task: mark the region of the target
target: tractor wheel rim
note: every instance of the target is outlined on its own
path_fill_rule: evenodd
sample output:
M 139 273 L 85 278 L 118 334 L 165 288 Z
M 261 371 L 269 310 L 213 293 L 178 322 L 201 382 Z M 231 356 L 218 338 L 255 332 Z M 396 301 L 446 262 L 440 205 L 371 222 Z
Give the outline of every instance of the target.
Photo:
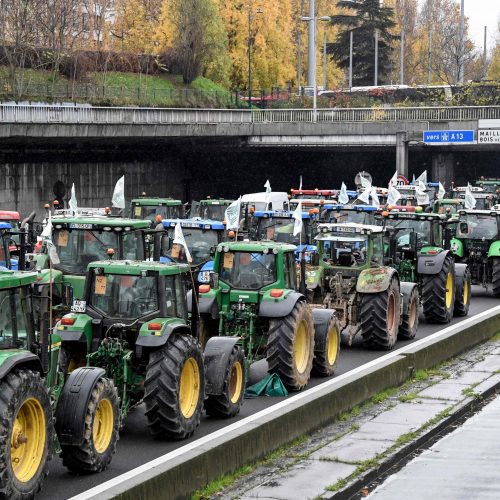
M 450 309 L 452 305 L 454 280 L 453 281 L 453 276 L 451 272 L 449 272 L 447 276 L 446 285 L 446 293 L 445 297 L 446 303 L 446 309 Z
M 231 371 L 229 385 L 229 397 L 232 404 L 237 403 L 240 397 L 242 392 L 243 380 L 243 371 L 241 363 L 238 361 L 233 364 Z
M 293 353 L 296 370 L 301 374 L 305 372 L 307 366 L 309 354 L 308 334 L 307 329 L 307 325 L 305 321 L 301 321 L 297 329 L 295 340 Z
M 327 358 L 329 365 L 334 365 L 336 361 L 337 357 L 338 349 L 338 331 L 336 327 L 334 327 L 328 332 L 328 336 L 327 343 L 328 341 L 327 354 Z
M 11 463 L 12 469 L 17 480 L 22 483 L 27 483 L 35 476 L 40 467 L 43 458 L 47 436 L 46 437 L 46 430 L 45 414 L 41 402 L 34 398 L 29 398 L 22 405 L 15 418 L 11 438 Z
M 198 365 L 195 359 L 191 357 L 187 360 L 182 369 L 180 380 L 179 396 L 180 410 L 183 416 L 188 419 L 192 417 L 195 412 L 198 405 L 200 392 L 200 373 Z
M 94 417 L 93 426 L 93 441 L 96 452 L 102 455 L 107 449 L 112 439 L 114 424 L 114 414 L 112 405 L 109 399 L 106 398 L 101 400 L 98 404 Z
M 468 303 L 469 299 L 469 284 L 466 280 L 465 282 L 463 292 L 463 304 L 465 307 Z
M 395 297 L 394 293 L 390 293 L 387 308 L 387 329 L 390 335 L 392 336 L 395 323 L 396 306 L 395 305 Z
M 409 319 L 409 326 L 412 330 L 414 326 L 417 318 L 417 302 L 416 300 L 412 300 L 410 304 Z

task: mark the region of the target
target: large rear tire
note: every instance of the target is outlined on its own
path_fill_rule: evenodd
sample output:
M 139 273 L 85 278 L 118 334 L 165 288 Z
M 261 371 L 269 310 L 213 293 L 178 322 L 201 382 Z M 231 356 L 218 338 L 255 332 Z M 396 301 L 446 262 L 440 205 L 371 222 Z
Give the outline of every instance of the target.
M 214 417 L 224 418 L 233 417 L 238 414 L 243 403 L 245 388 L 245 358 L 243 352 L 240 347 L 235 346 L 232 351 L 226 369 L 223 390 L 220 395 L 209 395 L 205 401 L 204 405 L 207 414 Z
M 81 446 L 61 445 L 61 456 L 63 460 L 63 465 L 73 472 L 84 473 L 100 472 L 107 468 L 116 451 L 116 445 L 119 438 L 120 414 L 120 408 L 118 394 L 112 380 L 102 377 L 93 388 L 86 410 L 84 429 L 84 440 Z M 82 399 L 87 396 L 85 394 L 81 394 Z
M 452 258 L 449 256 L 445 258 L 441 271 L 437 274 L 423 276 L 422 295 L 422 301 L 424 317 L 428 322 L 445 324 L 450 322 L 453 316 L 455 297 L 455 276 L 454 263 Z
M 402 320 L 398 332 L 398 338 L 404 340 L 410 340 L 415 338 L 418 329 L 419 319 L 419 305 L 418 290 L 416 286 L 411 290 L 410 296 L 406 305 L 403 309 Z
M 203 406 L 205 384 L 204 367 L 201 350 L 196 340 L 189 335 L 175 335 L 169 339 L 163 348 L 151 353 L 146 375 L 144 400 L 149 429 L 154 438 L 184 439 L 191 436 L 200 423 Z
M 277 373 L 289 391 L 299 391 L 309 382 L 311 372 L 314 350 L 314 326 L 311 313 L 306 303 L 302 301 L 298 301 L 289 315 L 283 318 L 271 319 L 269 326 L 269 334 L 266 355 L 269 373 Z
M 455 293 L 454 316 L 464 317 L 468 315 L 470 305 L 471 289 L 471 274 L 469 268 L 467 268 L 463 276 L 460 278 L 457 277 L 456 282 Z
M 498 257 L 493 257 L 495 258 L 491 258 L 492 266 L 492 291 L 494 296 L 496 297 L 500 297 L 500 258 Z
M 361 328 L 361 332 L 364 346 L 371 349 L 389 350 L 393 348 L 397 339 L 400 316 L 400 298 L 399 283 L 397 278 L 393 277 L 387 290 L 383 292 L 379 293 L 362 294 L 360 310 Z
M 44 479 L 48 472 L 48 464 L 51 458 L 53 437 L 53 424 L 52 411 L 49 394 L 38 372 L 20 368 L 8 373 L 0 383 L 0 497 L 10 499 L 24 499 L 33 498 L 41 488 Z
M 316 375 L 324 377 L 332 376 L 334 373 L 336 368 L 339 355 L 341 339 L 339 321 L 333 313 L 325 330 L 321 331 L 315 331 L 314 355 L 312 372 Z

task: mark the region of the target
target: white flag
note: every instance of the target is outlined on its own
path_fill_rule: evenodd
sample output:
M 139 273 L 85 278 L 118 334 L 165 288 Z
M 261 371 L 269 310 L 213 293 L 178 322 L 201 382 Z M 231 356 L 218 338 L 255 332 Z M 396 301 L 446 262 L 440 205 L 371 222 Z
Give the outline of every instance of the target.
M 426 205 L 430 204 L 430 202 L 428 194 L 426 191 L 426 186 L 423 181 L 419 179 L 416 183 L 416 188 L 415 190 L 417 198 L 417 204 L 420 205 Z
M 465 193 L 465 208 L 468 209 L 474 209 L 475 207 L 477 202 L 472 193 L 472 189 L 471 188 L 470 183 L 468 183 Z
M 229 205 L 225 211 L 226 229 L 229 230 L 235 229 L 239 229 L 240 225 L 241 198 L 241 195 L 238 200 L 234 201 Z
M 300 176 L 299 191 L 303 190 L 302 189 L 302 175 Z
M 396 205 L 399 200 L 401 199 L 401 195 L 397 189 L 393 186 L 389 186 L 387 202 L 388 205 Z
M 391 179 L 390 178 L 389 184 L 389 188 L 392 184 L 392 186 L 397 187 L 398 174 L 397 170 Z
M 348 193 L 347 195 L 347 190 L 346 186 L 344 182 L 342 182 L 341 189 L 340 191 L 338 200 L 340 204 L 348 204 L 349 200 Z
M 75 191 L 75 185 L 73 182 L 71 190 L 71 196 L 69 202 L 69 207 L 74 213 L 76 212 L 78 207 Z
M 423 170 L 425 171 L 417 178 L 415 182 L 418 183 L 419 181 L 423 182 L 426 187 L 428 182 L 427 177 L 427 170 Z
M 272 191 L 271 187 L 270 182 L 271 181 L 267 180 L 264 186 L 266 189 L 266 193 L 270 193 Z
M 380 202 L 378 197 L 377 192 L 375 187 L 372 187 L 371 190 L 370 195 L 372 199 L 372 205 L 376 207 L 376 208 L 380 208 Z
M 370 190 L 371 188 L 371 183 L 369 180 L 362 176 L 360 176 L 361 182 L 361 186 L 366 189 Z
M 48 251 L 48 254 L 51 262 L 56 265 L 60 263 L 60 259 L 59 259 L 56 247 L 51 240 L 47 240 L 46 243 Z
M 118 208 L 123 209 L 125 208 L 124 185 L 124 176 L 122 176 L 117 182 L 115 186 L 112 198 L 112 206 Z
M 294 212 L 293 211 L 294 224 L 293 235 L 296 236 L 300 234 L 301 234 L 303 225 L 302 216 L 302 202 L 299 202 Z
M 180 223 L 177 223 L 175 227 L 173 244 L 181 244 L 184 248 L 186 253 L 186 258 L 188 262 L 188 263 L 192 263 L 192 258 L 185 240 Z
M 439 182 L 439 188 L 437 196 L 439 200 L 443 199 L 446 193 L 445 189 L 441 182 Z
M 41 234 L 41 237 L 50 240 L 52 235 L 52 228 L 51 213 L 49 210 L 49 214 L 48 219 L 46 225 Z

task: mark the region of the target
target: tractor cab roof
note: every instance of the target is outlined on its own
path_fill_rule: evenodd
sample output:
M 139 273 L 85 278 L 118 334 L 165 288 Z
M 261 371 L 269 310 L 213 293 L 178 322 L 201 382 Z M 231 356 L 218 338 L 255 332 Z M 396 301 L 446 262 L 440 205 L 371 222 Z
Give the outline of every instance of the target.
M 7 270 L 3 270 L 0 274 L 0 290 L 19 287 L 31 284 L 37 281 L 38 273 L 34 272 L 27 272 Z
M 130 275 L 138 276 L 152 273 L 156 273 L 160 275 L 170 275 L 181 274 L 189 272 L 189 265 L 177 263 L 169 262 L 141 261 L 121 260 L 106 260 L 104 261 L 96 261 L 89 264 L 87 270 L 100 269 L 105 274 Z
M 182 228 L 190 228 L 206 230 L 216 230 L 221 231 L 225 230 L 225 225 L 220 221 L 213 220 L 207 219 L 203 219 L 197 217 L 189 219 L 166 219 L 162 220 L 163 227 L 166 229 L 175 227 L 179 223 Z
M 467 189 L 468 186 L 454 186 L 452 190 L 453 192 L 464 193 Z M 476 186 L 471 186 L 470 189 L 474 196 L 476 193 L 480 193 L 484 192 L 484 189 L 480 187 Z
M 323 208 L 329 210 L 345 211 L 368 212 L 375 212 L 381 210 L 378 207 L 370 205 L 354 205 L 332 204 L 325 204 Z
M 74 215 L 58 213 L 52 217 L 52 224 L 55 229 L 73 229 L 100 230 L 109 231 L 113 230 L 117 231 L 129 231 L 139 229 L 148 229 L 151 225 L 151 221 L 147 220 L 133 219 L 129 219 L 118 217 L 112 217 L 108 215 L 99 215 L 87 216 L 78 214 Z
M 443 205 L 463 205 L 464 202 L 463 199 L 452 198 L 448 199 L 444 198 L 440 200 L 436 200 L 436 203 Z
M 271 210 L 269 211 L 255 211 L 253 214 L 254 217 L 261 218 L 275 218 L 288 219 L 292 219 L 294 215 L 294 211 L 278 210 Z M 317 213 L 312 210 L 310 211 L 302 211 L 302 220 L 306 220 L 310 219 L 313 214 L 310 212 Z
M 217 248 L 217 252 L 241 252 L 264 253 L 272 253 L 295 252 L 297 248 L 295 245 L 271 241 L 241 241 L 228 242 L 220 243 Z
M 377 234 L 383 232 L 383 227 L 379 226 L 359 224 L 355 223 L 341 223 L 337 224 L 333 223 L 323 223 L 318 226 L 318 234 L 315 239 L 318 240 L 329 240 L 333 237 L 341 236 L 347 238 L 370 234 Z
M 459 215 L 465 215 L 469 214 L 476 215 L 490 215 L 493 217 L 499 216 L 500 215 L 500 211 L 499 211 L 493 207 L 493 208 L 489 210 L 463 209 L 458 212 Z
M 19 212 L 15 211 L 7 211 L 1 210 L 0 213 L 0 220 L 18 221 L 20 220 L 20 216 Z
M 170 198 L 150 197 L 138 197 L 140 198 L 135 198 L 131 200 L 131 204 L 139 206 L 178 206 L 182 205 L 182 201 L 177 199 Z
M 407 219 L 407 220 L 430 221 L 436 220 L 437 221 L 446 220 L 446 216 L 441 214 L 433 213 L 428 213 L 421 211 L 408 211 L 392 210 L 382 214 L 385 218 L 390 219 L 402 220 Z
M 236 200 L 225 199 L 221 198 L 217 199 L 207 198 L 208 199 L 203 199 L 198 202 L 202 205 L 213 205 L 217 206 L 218 205 L 222 205 L 224 206 L 229 205 L 235 201 Z

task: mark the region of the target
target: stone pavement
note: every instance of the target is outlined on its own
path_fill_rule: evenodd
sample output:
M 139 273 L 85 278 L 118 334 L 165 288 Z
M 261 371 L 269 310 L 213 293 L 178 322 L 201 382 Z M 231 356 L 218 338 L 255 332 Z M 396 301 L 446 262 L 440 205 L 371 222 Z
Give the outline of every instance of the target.
M 343 416 L 339 420 L 260 464 L 250 473 L 239 477 L 232 485 L 217 493 L 213 498 L 237 499 L 278 499 L 289 500 L 360 496 L 367 496 L 375 487 L 377 477 L 387 473 L 399 462 L 405 460 L 433 436 L 451 426 L 461 416 L 478 408 L 482 399 L 495 393 L 500 387 L 500 339 L 498 335 L 494 339 L 430 371 L 416 373 L 412 381 L 399 388 L 386 391 L 374 397 L 371 401 Z M 398 495 L 380 498 L 404 498 L 400 491 Z M 412 483 L 413 489 L 418 488 L 419 483 Z M 423 498 L 417 494 L 413 498 Z

